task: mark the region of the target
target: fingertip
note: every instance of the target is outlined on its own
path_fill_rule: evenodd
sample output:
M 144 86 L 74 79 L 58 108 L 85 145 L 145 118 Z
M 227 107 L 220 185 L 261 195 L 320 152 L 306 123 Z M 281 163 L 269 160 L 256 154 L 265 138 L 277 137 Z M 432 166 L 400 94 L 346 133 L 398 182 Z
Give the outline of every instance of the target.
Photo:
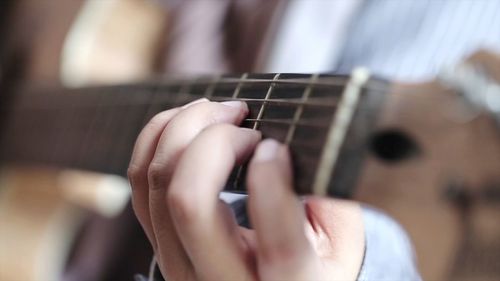
M 208 102 L 210 100 L 204 97 L 203 98 L 197 99 L 182 106 L 181 108 L 184 109 L 196 104 L 204 102 Z
M 258 163 L 261 162 L 266 162 L 271 161 L 277 158 L 278 156 L 278 152 L 280 148 L 280 143 L 273 139 L 264 139 L 258 146 L 255 153 L 254 158 L 254 162 Z
M 229 109 L 230 112 L 238 112 L 237 115 L 237 119 L 236 124 L 240 124 L 247 115 L 249 113 L 249 109 L 247 104 L 246 103 L 246 102 L 234 100 L 230 100 L 232 101 L 228 101 L 220 102 L 220 104 L 224 106 L 225 109 Z
M 275 175 L 281 178 L 284 182 L 291 183 L 292 169 L 291 160 L 288 146 L 279 142 L 274 139 L 265 139 L 259 143 L 257 147 L 251 162 L 251 166 L 257 167 L 258 166 L 265 166 L 268 168 L 262 169 L 255 168 L 255 173 L 268 173 L 271 169 Z
M 289 194 L 286 196 L 293 196 L 293 176 L 292 167 L 287 146 L 273 139 L 265 139 L 259 143 L 249 166 L 247 181 L 247 185 L 250 197 L 254 196 L 258 197 L 281 196 L 285 194 Z
M 232 101 L 226 101 L 219 103 L 223 105 L 235 109 L 233 108 L 239 109 L 244 111 L 248 111 L 248 105 L 245 103 L 247 102 L 235 100 L 230 100 Z

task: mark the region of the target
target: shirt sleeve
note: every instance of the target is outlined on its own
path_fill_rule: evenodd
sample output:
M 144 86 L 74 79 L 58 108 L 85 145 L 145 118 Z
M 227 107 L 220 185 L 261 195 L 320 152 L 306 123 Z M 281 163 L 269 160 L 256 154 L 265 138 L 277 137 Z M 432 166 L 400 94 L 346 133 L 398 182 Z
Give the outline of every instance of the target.
M 407 280 L 422 280 L 417 268 L 414 250 L 409 237 L 401 226 L 391 218 L 375 208 L 363 206 L 363 217 L 365 228 L 366 249 L 362 266 L 358 277 L 358 281 Z
M 418 271 L 413 247 L 408 236 L 402 227 L 390 217 L 379 210 L 368 206 L 362 207 L 365 230 L 366 247 L 363 261 L 357 281 L 391 281 L 395 280 L 402 281 L 409 280 L 422 281 L 421 277 Z M 239 224 L 248 227 L 250 227 L 246 209 L 246 196 L 222 197 L 231 207 Z M 153 268 L 148 279 L 139 275 L 134 278 L 139 281 L 146 280 L 157 281 L 164 280 L 161 275 L 153 258 Z

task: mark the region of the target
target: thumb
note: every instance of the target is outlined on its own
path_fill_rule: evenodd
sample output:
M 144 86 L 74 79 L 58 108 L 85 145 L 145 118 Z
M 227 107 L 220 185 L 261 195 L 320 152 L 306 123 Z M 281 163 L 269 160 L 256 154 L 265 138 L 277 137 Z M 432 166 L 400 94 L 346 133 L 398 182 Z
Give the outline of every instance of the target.
M 249 167 L 247 182 L 249 194 L 249 212 L 251 221 L 256 233 L 257 241 L 257 254 L 259 274 L 262 279 L 273 280 L 300 280 L 314 278 L 308 273 L 314 273 L 313 269 L 316 264 L 316 256 L 305 234 L 304 225 L 306 221 L 303 205 L 292 190 L 292 176 L 290 156 L 286 147 L 273 140 L 265 140 L 259 144 Z

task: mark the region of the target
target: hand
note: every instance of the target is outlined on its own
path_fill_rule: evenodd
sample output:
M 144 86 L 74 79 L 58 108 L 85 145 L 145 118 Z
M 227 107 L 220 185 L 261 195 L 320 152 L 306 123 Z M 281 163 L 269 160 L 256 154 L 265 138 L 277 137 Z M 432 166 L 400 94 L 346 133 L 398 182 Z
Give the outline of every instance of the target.
M 362 262 L 364 249 L 364 232 L 359 205 L 348 201 L 323 199 L 310 197 L 301 202 L 292 191 L 292 174 L 289 154 L 286 147 L 272 140 L 260 141 L 261 135 L 256 131 L 237 127 L 249 111 L 244 102 L 217 103 L 202 99 L 180 108 L 176 108 L 160 113 L 149 122 L 138 137 L 129 169 L 129 178 L 132 188 L 134 210 L 152 245 L 161 271 L 170 280 L 355 280 Z M 237 225 L 229 207 L 217 197 L 235 164 L 244 162 L 256 149 L 248 171 L 249 215 L 254 229 L 250 230 Z

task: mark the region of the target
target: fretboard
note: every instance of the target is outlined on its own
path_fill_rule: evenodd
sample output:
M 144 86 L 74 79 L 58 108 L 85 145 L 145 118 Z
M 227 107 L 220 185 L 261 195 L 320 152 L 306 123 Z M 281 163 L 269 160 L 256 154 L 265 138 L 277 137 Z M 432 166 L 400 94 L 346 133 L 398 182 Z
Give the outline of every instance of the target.
M 262 131 L 264 137 L 271 137 L 289 145 L 293 157 L 297 192 L 306 194 L 321 181 L 331 195 L 348 196 L 348 187 L 353 179 L 344 178 L 349 169 L 350 178 L 357 176 L 353 169 L 360 165 L 364 143 L 360 128 L 367 129 L 373 122 L 375 114 L 372 96 L 380 97 L 382 95 L 367 95 L 368 90 L 381 92 L 385 91 L 385 85 L 382 81 L 371 80 L 360 84 L 346 76 L 287 74 L 245 74 L 241 76 L 230 76 L 189 80 L 170 80 L 126 85 L 72 89 L 58 89 L 50 88 L 19 91 L 13 103 L 0 108 L 7 117 L 0 131 L 0 161 L 5 164 L 39 164 L 90 170 L 121 175 L 125 175 L 135 140 L 143 126 L 156 114 L 164 110 L 181 105 L 203 96 L 215 101 L 240 100 L 247 102 L 250 112 L 242 126 Z M 228 190 L 245 191 L 245 167 L 236 167 L 227 185 Z M 360 100 L 352 101 L 347 98 L 349 91 L 354 91 Z M 335 159 L 326 158 L 324 153 L 335 154 Z M 340 185 L 330 179 L 340 173 L 337 181 Z M 360 125 L 354 128 L 352 124 Z M 344 163 L 337 163 L 343 159 Z

